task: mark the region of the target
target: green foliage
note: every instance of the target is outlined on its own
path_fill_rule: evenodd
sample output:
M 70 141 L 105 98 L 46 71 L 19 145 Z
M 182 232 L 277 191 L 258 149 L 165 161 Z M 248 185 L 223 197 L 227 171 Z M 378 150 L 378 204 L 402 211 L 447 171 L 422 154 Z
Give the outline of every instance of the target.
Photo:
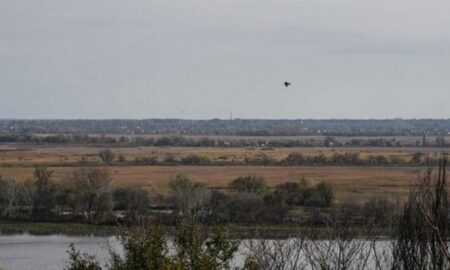
M 238 248 L 239 244 L 239 240 L 230 240 L 221 227 L 213 227 L 210 229 L 201 228 L 191 224 L 183 223 L 178 227 L 176 236 L 177 254 L 174 263 L 177 269 L 196 269 L 200 270 L 229 269 L 229 264 Z
M 312 188 L 310 187 L 308 182 L 304 179 L 300 182 L 287 182 L 277 185 L 275 189 L 275 193 L 279 195 L 285 201 L 287 205 L 295 206 L 299 206 L 304 205 L 305 201 L 310 197 L 312 192 Z
M 181 222 L 176 231 L 173 241 L 173 248 L 175 252 L 169 252 L 169 242 L 172 242 L 164 234 L 161 228 L 156 226 L 149 227 L 145 230 L 137 230 L 121 236 L 121 241 L 124 253 L 123 256 L 111 250 L 107 269 L 112 270 L 180 270 L 184 269 L 209 270 L 230 269 L 230 263 L 238 249 L 239 241 L 230 239 L 223 229 L 219 227 L 203 228 L 193 224 Z M 98 264 L 94 257 L 85 254 L 81 254 L 72 246 L 68 252 L 70 258 L 67 270 L 97 270 Z
M 265 183 L 265 179 L 261 176 L 246 176 L 244 177 L 239 177 L 235 179 L 229 184 L 229 188 L 235 190 L 239 192 L 243 192 L 260 194 L 264 193 L 267 189 L 267 187 Z
M 275 189 L 275 193 L 279 194 L 280 197 L 285 201 L 287 205 L 296 206 L 300 206 L 304 205 L 310 199 L 314 192 L 314 189 L 306 179 L 303 179 L 299 182 L 287 182 L 277 185 Z
M 331 206 L 334 199 L 334 194 L 333 189 L 331 185 L 325 182 L 321 182 L 315 186 L 311 186 L 307 180 L 303 179 L 299 182 L 287 182 L 277 185 L 274 192 L 276 194 L 288 205 L 293 206 L 308 206 L 327 207 Z
M 80 251 L 75 249 L 75 246 L 71 243 L 70 248 L 67 252 L 69 256 L 69 260 L 67 266 L 64 270 L 100 270 L 102 269 L 95 257 L 86 253 L 80 253 Z
M 157 227 L 151 227 L 145 231 L 135 231 L 127 235 L 122 236 L 121 240 L 124 252 L 124 256 L 120 256 L 118 253 L 111 252 L 110 262 L 108 268 L 111 270 L 155 270 L 172 269 L 172 263 L 168 254 L 167 244 L 163 234 L 161 228 Z
M 258 261 L 254 256 L 248 255 L 250 256 L 247 256 L 244 263 L 243 270 L 258 270 L 262 269 L 261 265 Z

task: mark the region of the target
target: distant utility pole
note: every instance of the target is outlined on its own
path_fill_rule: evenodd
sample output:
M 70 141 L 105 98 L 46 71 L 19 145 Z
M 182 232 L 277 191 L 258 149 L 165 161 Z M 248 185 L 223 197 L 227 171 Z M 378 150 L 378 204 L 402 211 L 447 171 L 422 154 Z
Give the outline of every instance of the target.
M 230 114 L 230 120 L 229 118 L 230 121 L 233 120 L 232 113 L 231 111 Z

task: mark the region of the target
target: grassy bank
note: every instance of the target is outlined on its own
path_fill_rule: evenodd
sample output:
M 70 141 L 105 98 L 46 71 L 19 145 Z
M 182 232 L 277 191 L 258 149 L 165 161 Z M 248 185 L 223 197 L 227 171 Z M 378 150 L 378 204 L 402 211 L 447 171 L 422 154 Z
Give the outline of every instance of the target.
M 116 226 L 94 225 L 89 224 L 69 223 L 50 223 L 44 222 L 40 223 L 28 222 L 6 221 L 0 221 L 0 234 L 19 234 L 26 233 L 36 235 L 65 234 L 63 235 L 91 235 L 100 236 L 113 235 L 119 232 L 120 228 Z
M 59 234 L 77 236 L 109 236 L 119 234 L 123 227 L 115 226 L 85 224 L 73 223 L 40 223 L 28 222 L 6 221 L 0 221 L 0 235 L 21 234 L 26 233 L 34 235 L 44 235 Z M 228 232 L 234 237 L 242 239 L 263 238 L 279 239 L 303 235 L 315 235 L 320 238 L 327 238 L 327 227 L 303 227 L 292 225 L 268 225 L 254 226 L 232 225 L 227 225 Z M 373 233 L 369 236 L 388 237 L 390 233 L 388 230 L 379 230 Z M 368 236 L 363 228 L 353 228 L 352 230 L 356 235 L 361 237 Z

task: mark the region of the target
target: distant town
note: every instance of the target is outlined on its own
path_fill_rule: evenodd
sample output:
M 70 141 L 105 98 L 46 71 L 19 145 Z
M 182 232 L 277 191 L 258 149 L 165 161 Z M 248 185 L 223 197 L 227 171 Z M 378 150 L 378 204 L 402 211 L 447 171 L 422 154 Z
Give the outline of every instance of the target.
M 332 119 L 322 120 L 313 120 L 307 119 L 289 120 L 239 119 L 223 120 L 219 119 L 205 120 L 159 119 L 129 120 L 29 120 L 6 120 L 0 120 L 0 133 L 9 133 L 22 134 L 26 133 L 39 134 L 116 134 L 126 135 L 157 134 L 198 135 L 225 135 L 248 136 L 297 136 L 302 135 L 347 136 L 416 136 L 429 135 L 444 136 L 450 133 L 450 119 L 397 119 L 375 120 L 336 120 Z

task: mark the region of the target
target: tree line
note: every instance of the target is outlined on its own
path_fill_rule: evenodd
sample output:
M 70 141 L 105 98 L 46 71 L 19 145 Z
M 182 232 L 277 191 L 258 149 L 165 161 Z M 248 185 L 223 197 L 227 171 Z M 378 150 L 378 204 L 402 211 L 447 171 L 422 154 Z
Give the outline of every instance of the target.
M 106 168 L 86 167 L 76 168 L 67 178 L 57 182 L 53 180 L 54 172 L 44 167 L 37 167 L 34 172 L 33 179 L 22 183 L 10 177 L 0 177 L 0 215 L 1 219 L 58 222 L 77 222 L 95 224 L 113 224 L 136 225 L 156 219 L 167 225 L 175 224 L 180 216 L 190 216 L 203 224 L 229 223 L 244 224 L 279 224 L 287 222 L 286 216 L 289 210 L 301 206 L 326 208 L 331 206 L 334 198 L 333 188 L 324 181 L 314 185 L 304 180 L 300 182 L 287 182 L 270 189 L 261 176 L 248 176 L 235 178 L 226 189 L 220 190 L 207 188 L 204 183 L 191 181 L 188 177 L 180 174 L 172 178 L 169 183 L 170 195 L 163 195 L 152 192 L 146 188 L 112 188 L 110 172 Z
M 328 165 L 337 166 L 341 165 L 354 166 L 437 166 L 439 158 L 437 155 L 425 154 L 421 152 L 414 152 L 411 156 L 401 157 L 397 155 L 388 155 L 382 154 L 362 156 L 356 152 L 346 152 L 342 153 L 336 152 L 331 155 L 327 156 L 323 154 L 313 155 L 304 155 L 299 152 L 293 152 L 281 159 L 273 159 L 270 155 L 263 153 L 259 153 L 253 156 L 248 156 L 241 160 L 235 160 L 226 156 L 222 156 L 215 160 L 211 160 L 208 156 L 203 156 L 194 154 L 190 154 L 186 156 L 179 157 L 169 154 L 162 158 L 156 156 L 142 157 L 137 157 L 131 160 L 127 160 L 126 156 L 122 154 L 117 155 L 110 149 L 104 149 L 99 151 L 98 155 L 101 161 L 108 165 L 189 165 L 247 165 L 270 166 L 297 166 L 320 165 Z
M 321 136 L 316 138 L 292 139 L 274 138 L 248 139 L 226 138 L 203 137 L 197 138 L 185 136 L 165 136 L 153 137 L 131 136 L 119 136 L 76 134 L 39 135 L 24 133 L 0 133 L 0 143 L 21 143 L 44 144 L 80 144 L 122 147 L 151 146 L 162 147 L 168 146 L 173 147 L 450 147 L 450 142 L 448 142 L 444 136 L 437 136 L 433 139 L 429 139 L 425 136 L 415 141 L 409 141 L 394 137 L 391 138 L 387 137 L 378 138 L 374 137 L 357 137 L 349 139 L 336 139 L 339 137 L 329 136 Z
M 65 179 L 54 181 L 53 171 L 40 167 L 35 169 L 33 179 L 25 182 L 20 182 L 8 177 L 0 177 L 0 218 L 6 220 L 58 222 L 71 222 L 93 224 L 135 226 L 155 221 L 168 227 L 178 223 L 180 219 L 188 217 L 197 223 L 205 225 L 215 225 L 238 224 L 246 226 L 265 225 L 303 225 L 313 227 L 325 227 L 328 215 L 346 216 L 348 212 L 353 212 L 349 219 L 355 227 L 362 226 L 368 222 L 376 223 L 381 231 L 398 222 L 399 203 L 383 196 L 370 198 L 362 202 L 344 201 L 338 205 L 334 205 L 335 193 L 333 186 L 324 181 L 313 183 L 305 179 L 284 182 L 270 188 L 263 177 L 254 175 L 237 177 L 224 188 L 218 189 L 209 188 L 202 182 L 193 181 L 184 175 L 178 174 L 168 182 L 169 194 L 159 194 L 147 188 L 133 187 L 112 187 L 110 173 L 106 168 L 87 167 L 77 168 Z M 300 210 L 301 214 L 293 214 Z

